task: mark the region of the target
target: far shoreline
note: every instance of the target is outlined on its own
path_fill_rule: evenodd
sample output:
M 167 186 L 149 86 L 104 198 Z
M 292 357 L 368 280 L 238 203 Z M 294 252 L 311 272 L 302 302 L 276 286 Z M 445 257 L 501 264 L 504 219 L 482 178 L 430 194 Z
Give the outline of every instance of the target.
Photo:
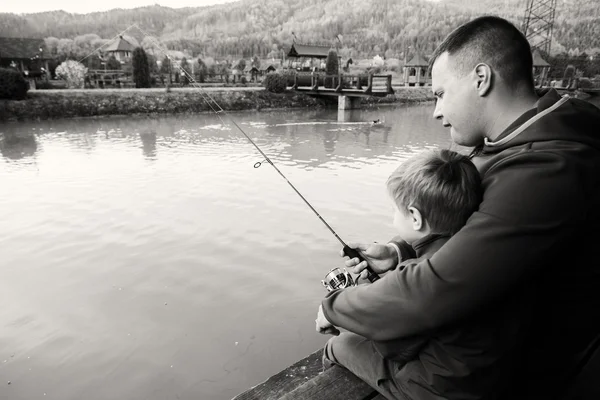
M 26 100 L 0 100 L 0 122 L 32 121 L 112 116 L 154 116 L 180 114 L 214 113 L 205 101 L 206 94 L 213 98 L 225 112 L 252 111 L 268 111 L 302 109 L 337 108 L 337 97 L 319 98 L 290 90 L 280 93 L 271 93 L 260 87 L 241 87 L 172 88 L 168 91 L 164 88 L 142 89 L 79 89 L 37 90 L 28 92 Z M 374 106 L 420 103 L 434 100 L 430 87 L 394 87 L 395 94 L 384 97 L 364 97 L 357 109 L 364 109 Z

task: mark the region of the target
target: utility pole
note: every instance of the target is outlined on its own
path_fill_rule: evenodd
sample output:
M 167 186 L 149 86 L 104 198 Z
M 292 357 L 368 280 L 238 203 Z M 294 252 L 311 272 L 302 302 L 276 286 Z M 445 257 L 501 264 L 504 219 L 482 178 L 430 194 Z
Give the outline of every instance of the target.
M 522 31 L 531 45 L 532 49 L 538 49 L 544 51 L 548 56 L 550 53 L 556 6 L 556 0 L 527 0 L 527 4 L 523 23 L 522 27 Z

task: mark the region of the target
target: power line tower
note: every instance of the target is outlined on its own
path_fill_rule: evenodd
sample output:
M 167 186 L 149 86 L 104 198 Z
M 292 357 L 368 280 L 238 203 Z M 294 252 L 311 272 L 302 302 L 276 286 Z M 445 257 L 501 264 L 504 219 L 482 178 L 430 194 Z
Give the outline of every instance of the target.
M 527 4 L 522 29 L 523 34 L 525 35 L 533 49 L 543 50 L 546 54 L 550 54 L 551 43 L 556 6 L 556 0 L 527 0 Z

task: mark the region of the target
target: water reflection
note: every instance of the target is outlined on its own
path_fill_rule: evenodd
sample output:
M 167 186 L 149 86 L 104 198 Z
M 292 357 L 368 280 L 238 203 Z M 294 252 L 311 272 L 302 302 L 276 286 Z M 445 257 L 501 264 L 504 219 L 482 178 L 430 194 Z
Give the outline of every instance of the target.
M 38 149 L 38 146 L 35 134 L 28 133 L 5 132 L 7 133 L 0 133 L 0 152 L 5 159 L 10 160 L 19 160 L 26 157 L 33 157 Z
M 313 168 L 342 160 L 346 163 L 363 162 L 365 158 L 388 157 L 413 145 L 430 142 L 432 132 L 440 133 L 440 127 L 422 107 L 416 109 L 406 108 L 374 110 L 354 110 L 344 111 L 343 121 L 339 121 L 339 112 L 335 110 L 324 110 L 283 113 L 242 113 L 230 115 L 246 133 L 255 138 L 259 146 L 265 146 L 271 155 L 282 160 L 298 160 L 304 167 Z M 178 116 L 138 118 L 125 117 L 78 120 L 60 120 L 14 124 L 8 124 L 1 128 L 6 137 L 2 152 L 3 157 L 11 159 L 33 155 L 37 149 L 36 136 L 43 142 L 47 140 L 67 142 L 70 148 L 84 150 L 85 154 L 91 155 L 100 147 L 106 148 L 111 143 L 127 146 L 141 142 L 142 156 L 149 160 L 157 160 L 159 147 L 171 148 L 202 143 L 239 144 L 245 140 L 242 134 L 228 120 L 226 125 L 213 115 L 203 114 L 182 118 Z M 373 125 L 372 120 L 382 118 L 386 123 Z M 34 132 L 27 135 L 22 132 Z
M 143 153 L 145 157 L 152 160 L 156 159 L 156 132 L 151 130 L 145 130 L 139 134 L 142 144 Z

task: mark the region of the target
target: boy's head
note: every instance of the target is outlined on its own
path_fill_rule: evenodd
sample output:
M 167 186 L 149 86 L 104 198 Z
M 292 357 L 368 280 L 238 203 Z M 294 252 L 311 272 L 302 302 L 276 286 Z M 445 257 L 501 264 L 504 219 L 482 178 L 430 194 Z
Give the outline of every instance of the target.
M 388 191 L 395 205 L 394 225 L 404 240 L 410 243 L 430 233 L 445 234 L 452 235 L 462 228 L 470 216 L 478 207 L 482 197 L 481 179 L 477 169 L 468 157 L 450 150 L 438 150 L 424 151 L 406 160 L 391 174 L 387 181 Z

